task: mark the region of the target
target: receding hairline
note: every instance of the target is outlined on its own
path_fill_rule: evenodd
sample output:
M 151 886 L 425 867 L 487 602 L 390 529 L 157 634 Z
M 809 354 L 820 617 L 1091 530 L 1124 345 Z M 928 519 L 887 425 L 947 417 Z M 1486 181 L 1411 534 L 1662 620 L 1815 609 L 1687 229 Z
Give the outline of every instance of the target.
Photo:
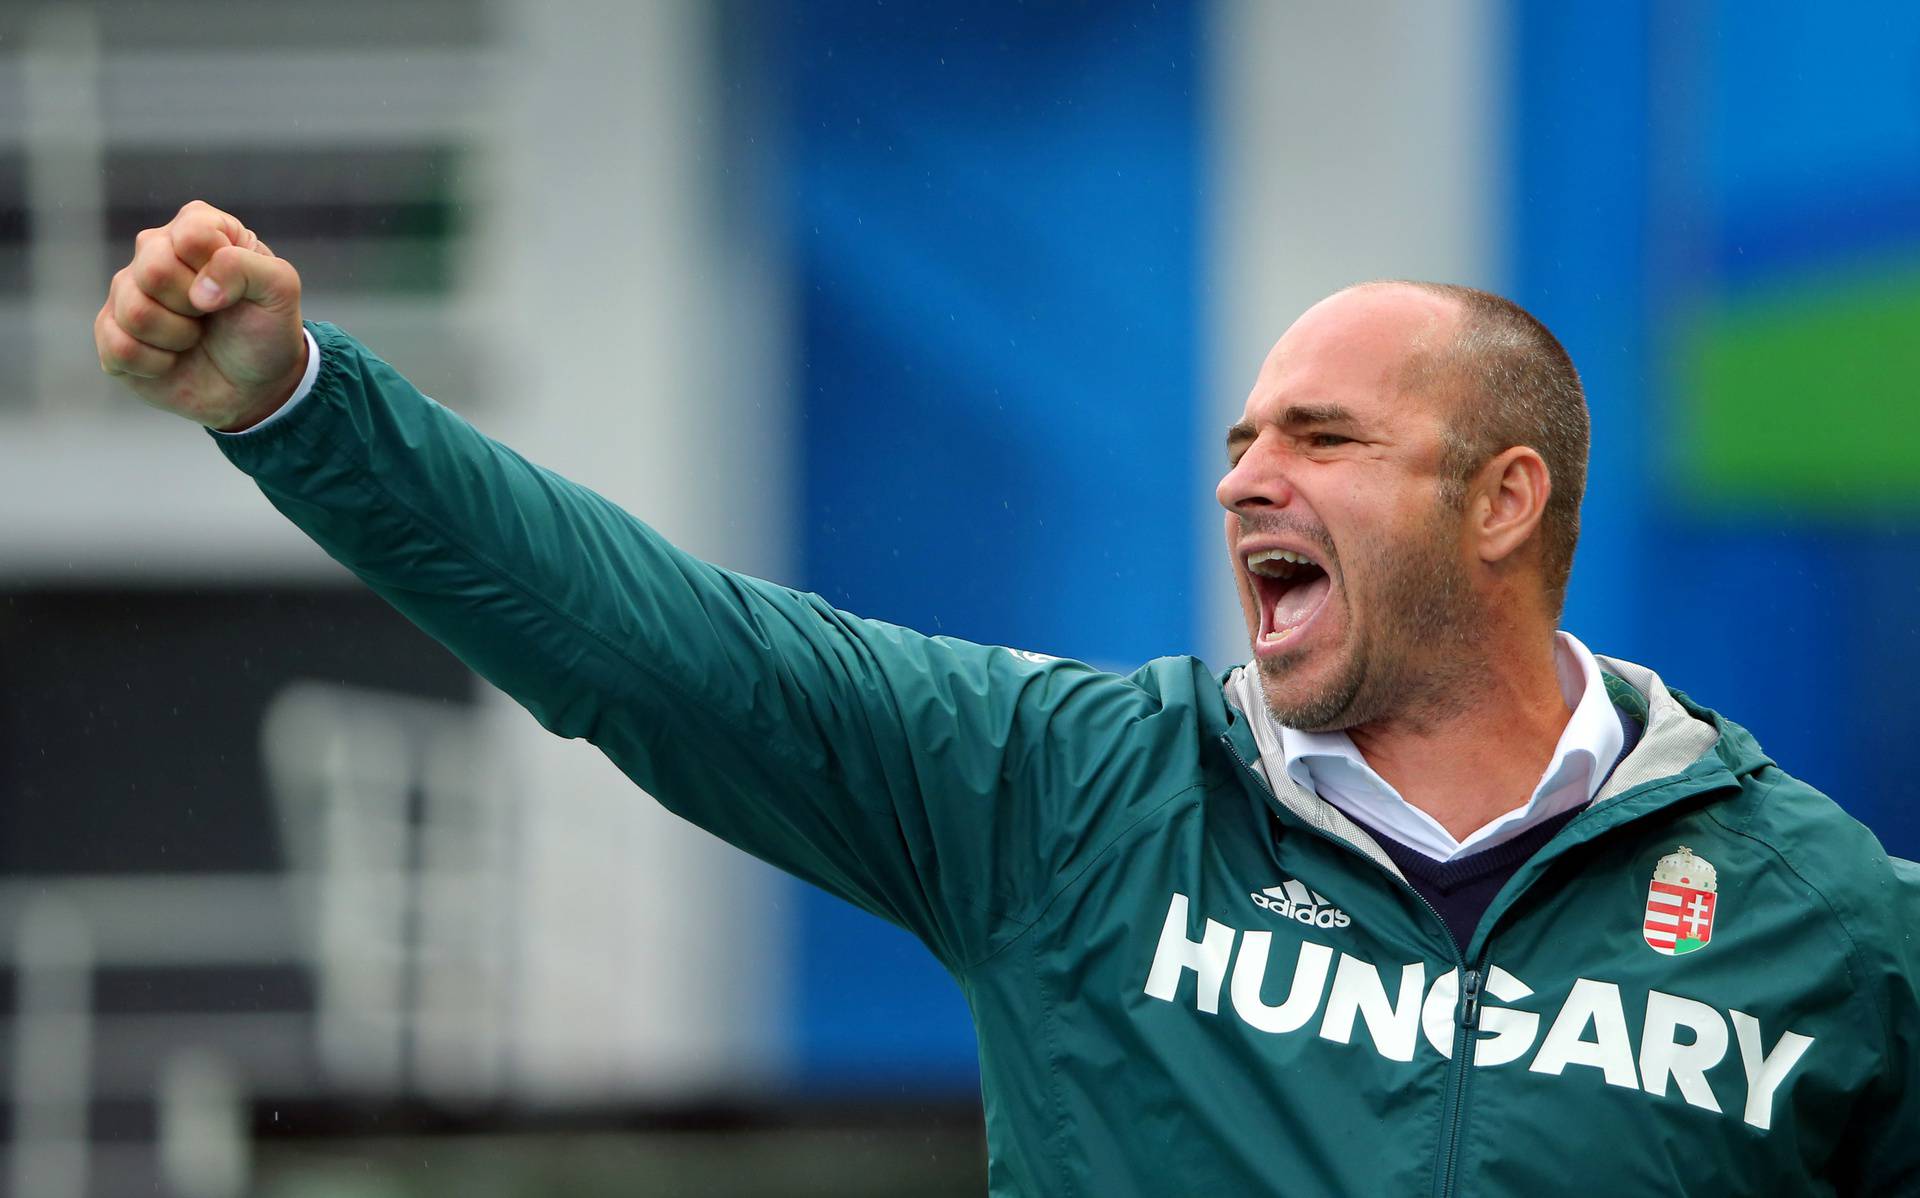
M 1416 280 L 1387 278 L 1363 281 L 1338 289 L 1333 296 L 1365 291 L 1403 290 L 1441 301 L 1452 322 L 1445 324 L 1436 320 L 1424 326 L 1409 347 L 1401 372 L 1401 384 L 1404 391 L 1426 391 L 1449 373 L 1475 324 L 1475 314 L 1468 297 L 1471 289 Z

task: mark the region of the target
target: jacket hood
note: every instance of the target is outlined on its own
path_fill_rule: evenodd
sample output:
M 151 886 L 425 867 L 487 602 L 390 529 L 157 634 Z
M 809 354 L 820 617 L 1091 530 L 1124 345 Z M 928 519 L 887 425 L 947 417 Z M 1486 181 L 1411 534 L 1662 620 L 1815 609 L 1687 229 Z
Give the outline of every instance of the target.
M 1696 702 L 1682 691 L 1669 689 L 1665 692 L 1687 715 L 1715 730 L 1717 738 L 1712 744 L 1712 752 L 1730 772 L 1739 777 L 1744 777 L 1778 764 L 1759 744 L 1750 731 L 1736 722 Z M 1600 658 L 1604 669 L 1641 669 L 1633 664 Z M 1611 689 L 1619 703 L 1619 691 Z M 1617 678 L 1617 674 L 1609 672 L 1606 677 Z
M 1748 771 L 1737 766 L 1751 756 L 1763 764 L 1765 759 L 1749 735 L 1707 709 L 1697 707 L 1668 689 L 1652 669 L 1619 659 L 1595 655 L 1615 702 L 1633 706 L 1637 699 L 1641 708 L 1632 712 L 1645 723 L 1644 736 L 1613 773 L 1594 800 L 1601 804 L 1627 791 L 1653 781 L 1686 772 L 1710 752 L 1717 752 L 1728 771 L 1737 775 Z M 1736 731 L 1745 747 L 1730 756 L 1719 747 L 1724 731 Z

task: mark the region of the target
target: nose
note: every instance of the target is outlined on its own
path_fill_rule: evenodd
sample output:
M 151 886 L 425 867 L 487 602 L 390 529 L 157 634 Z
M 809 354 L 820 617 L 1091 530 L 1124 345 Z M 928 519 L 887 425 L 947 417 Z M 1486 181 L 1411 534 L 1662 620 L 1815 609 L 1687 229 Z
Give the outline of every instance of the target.
M 1222 507 L 1237 514 L 1246 514 L 1252 511 L 1286 506 L 1293 498 L 1292 488 L 1288 479 L 1284 454 L 1271 448 L 1265 438 L 1260 438 L 1247 448 L 1236 463 L 1222 477 L 1216 488 L 1216 498 Z

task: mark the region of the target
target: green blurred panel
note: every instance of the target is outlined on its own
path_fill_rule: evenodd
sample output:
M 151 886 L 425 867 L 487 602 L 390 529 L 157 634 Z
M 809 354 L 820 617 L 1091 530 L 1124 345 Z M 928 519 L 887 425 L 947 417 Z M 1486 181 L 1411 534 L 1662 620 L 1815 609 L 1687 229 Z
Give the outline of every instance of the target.
M 1685 492 L 1711 505 L 1791 505 L 1829 511 L 1920 506 L 1920 262 L 1863 278 L 1824 280 L 1723 300 L 1695 321 L 1681 345 L 1683 430 L 1669 457 Z

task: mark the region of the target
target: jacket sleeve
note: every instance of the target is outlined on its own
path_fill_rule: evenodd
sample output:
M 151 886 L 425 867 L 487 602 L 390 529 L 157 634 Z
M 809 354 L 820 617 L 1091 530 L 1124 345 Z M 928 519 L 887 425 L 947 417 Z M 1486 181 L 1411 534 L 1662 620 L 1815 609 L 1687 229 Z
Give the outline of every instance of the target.
M 341 330 L 310 323 L 323 355 L 313 389 L 296 410 L 252 433 L 216 442 L 288 518 L 393 605 L 560 736 L 587 739 L 668 808 L 736 845 L 916 933 L 956 972 L 1019 935 L 1085 865 L 1171 793 L 1197 738 L 1148 685 L 1073 663 L 937 637 L 843 614 L 820 599 L 698 561 L 601 496 L 530 463 L 430 399 Z
M 1881 932 L 1863 944 L 1888 1026 L 1883 1070 L 1868 1093 L 1863 1093 L 1839 1156 L 1840 1194 L 1863 1196 L 1920 1194 L 1920 863 L 1888 857 L 1884 892 L 1875 897 L 1881 906 L 1875 923 Z

